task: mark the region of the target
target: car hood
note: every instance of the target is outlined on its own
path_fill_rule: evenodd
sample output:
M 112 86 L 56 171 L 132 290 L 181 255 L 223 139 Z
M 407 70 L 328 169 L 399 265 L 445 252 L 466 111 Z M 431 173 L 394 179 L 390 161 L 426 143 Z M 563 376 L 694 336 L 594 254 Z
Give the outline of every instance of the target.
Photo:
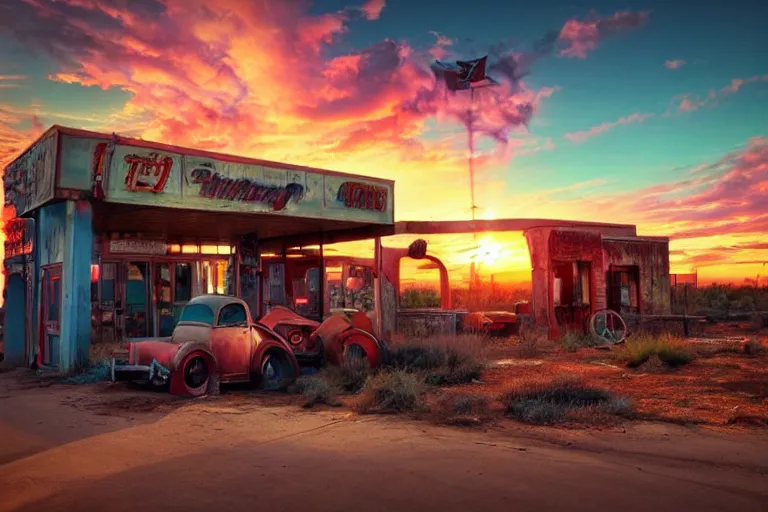
M 160 341 L 148 340 L 146 341 L 133 342 L 129 344 L 129 364 L 142 365 L 150 366 L 155 359 L 160 364 L 166 368 L 171 368 L 175 354 L 176 354 L 182 345 L 169 341 Z

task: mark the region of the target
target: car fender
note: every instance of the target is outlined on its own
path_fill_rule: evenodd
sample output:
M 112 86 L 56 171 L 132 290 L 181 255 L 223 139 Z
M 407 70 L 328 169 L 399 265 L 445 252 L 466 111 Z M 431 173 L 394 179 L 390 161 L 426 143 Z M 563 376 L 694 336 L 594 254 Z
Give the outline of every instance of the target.
M 361 329 L 352 328 L 343 332 L 339 337 L 339 341 L 342 348 L 342 353 L 337 361 L 342 362 L 344 352 L 349 345 L 359 345 L 365 351 L 370 367 L 375 368 L 381 365 L 382 361 L 383 353 L 380 342 L 371 334 Z
M 271 351 L 279 351 L 285 354 L 293 367 L 296 375 L 300 375 L 300 368 L 294 353 L 287 343 L 279 338 L 273 339 L 264 337 L 254 352 L 251 360 L 250 367 L 251 374 L 255 377 L 261 377 L 262 367 L 262 363 L 267 353 Z
M 188 356 L 193 352 L 200 352 L 207 356 L 213 364 L 214 368 L 212 373 L 216 375 L 218 365 L 215 357 L 208 344 L 196 342 L 183 342 L 174 356 L 171 368 L 168 369 L 172 372 L 175 371 Z

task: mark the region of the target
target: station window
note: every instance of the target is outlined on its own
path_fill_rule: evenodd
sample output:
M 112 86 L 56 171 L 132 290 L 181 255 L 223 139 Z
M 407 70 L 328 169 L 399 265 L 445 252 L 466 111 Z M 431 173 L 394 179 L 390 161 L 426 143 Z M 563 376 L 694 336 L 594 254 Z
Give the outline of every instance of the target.
M 191 299 L 192 291 L 192 269 L 190 264 L 186 263 L 177 263 L 175 266 L 175 302 L 187 302 Z

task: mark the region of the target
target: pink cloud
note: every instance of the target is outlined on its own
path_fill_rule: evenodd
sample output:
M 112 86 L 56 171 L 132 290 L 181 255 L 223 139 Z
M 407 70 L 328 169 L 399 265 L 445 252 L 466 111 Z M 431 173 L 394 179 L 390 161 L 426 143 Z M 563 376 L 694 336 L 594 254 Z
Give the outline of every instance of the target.
M 87 119 L 88 128 L 187 146 L 359 172 L 408 173 L 431 166 L 443 173 L 465 173 L 466 149 L 440 141 L 419 139 L 429 118 L 468 125 L 469 94 L 447 95 L 426 65 L 426 50 L 420 53 L 403 41 L 385 40 L 352 52 L 344 41 L 361 7 L 348 7 L 334 13 L 311 15 L 308 2 L 242 2 L 238 0 L 139 0 L 126 7 L 124 0 L 61 0 L 56 2 L 14 1 L 12 18 L 0 17 L 0 31 L 56 61 L 59 67 L 49 78 L 69 84 L 121 89 L 131 94 L 121 111 L 114 111 L 98 124 Z M 524 131 L 541 102 L 556 89 L 530 90 L 519 75 L 495 71 L 502 85 L 476 92 L 472 123 L 478 145 L 485 136 L 499 143 L 493 151 L 508 156 L 504 148 L 512 131 Z M 531 62 L 547 52 L 539 47 L 536 54 L 499 54 L 508 67 Z M 365 3 L 369 16 L 378 15 L 386 2 Z M 449 47 L 450 39 L 437 34 L 437 45 Z M 478 168 L 497 160 L 479 155 Z M 39 119 L 49 125 L 53 114 L 42 112 Z M 82 125 L 76 114 L 68 124 Z M 29 124 L 31 115 L 18 122 Z
M 667 60 L 664 65 L 667 69 L 671 70 L 675 70 L 679 69 L 685 65 L 686 61 L 678 59 L 676 60 Z
M 559 41 L 566 46 L 560 50 L 560 55 L 564 57 L 585 59 L 588 53 L 594 50 L 602 40 L 608 37 L 633 30 L 643 25 L 649 18 L 649 12 L 637 12 L 623 11 L 606 18 L 601 18 L 593 16 L 585 20 L 573 19 L 568 20 L 560 31 Z
M 429 53 L 433 58 L 438 60 L 445 59 L 448 53 L 446 48 L 454 44 L 453 40 L 435 31 L 429 31 L 436 39 L 435 45 L 431 48 L 430 47 Z
M 369 0 L 360 8 L 366 18 L 369 20 L 376 20 L 380 17 L 381 13 L 386 5 L 386 0 Z
M 607 132 L 621 125 L 625 125 L 635 123 L 641 123 L 645 120 L 653 116 L 653 114 L 643 113 L 634 113 L 628 116 L 622 117 L 613 122 L 606 122 L 593 127 L 589 129 L 590 130 L 567 133 L 563 137 L 573 142 L 580 143 L 585 141 L 590 138 Z
M 757 75 L 746 78 L 738 78 L 732 79 L 730 83 L 719 90 L 711 90 L 707 95 L 703 97 L 687 93 L 673 98 L 673 104 L 677 101 L 676 110 L 679 112 L 687 112 L 694 111 L 709 105 L 715 105 L 719 99 L 738 93 L 745 85 L 762 82 L 768 82 L 768 74 L 763 75 Z

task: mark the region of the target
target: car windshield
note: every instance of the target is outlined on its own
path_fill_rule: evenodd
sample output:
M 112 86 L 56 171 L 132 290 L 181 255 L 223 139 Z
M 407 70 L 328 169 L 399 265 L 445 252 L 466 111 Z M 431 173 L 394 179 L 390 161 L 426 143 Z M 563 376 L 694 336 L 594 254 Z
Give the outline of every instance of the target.
M 191 304 L 186 306 L 183 310 L 179 322 L 193 322 L 204 323 L 212 326 L 214 321 L 214 312 L 209 306 L 202 304 Z

